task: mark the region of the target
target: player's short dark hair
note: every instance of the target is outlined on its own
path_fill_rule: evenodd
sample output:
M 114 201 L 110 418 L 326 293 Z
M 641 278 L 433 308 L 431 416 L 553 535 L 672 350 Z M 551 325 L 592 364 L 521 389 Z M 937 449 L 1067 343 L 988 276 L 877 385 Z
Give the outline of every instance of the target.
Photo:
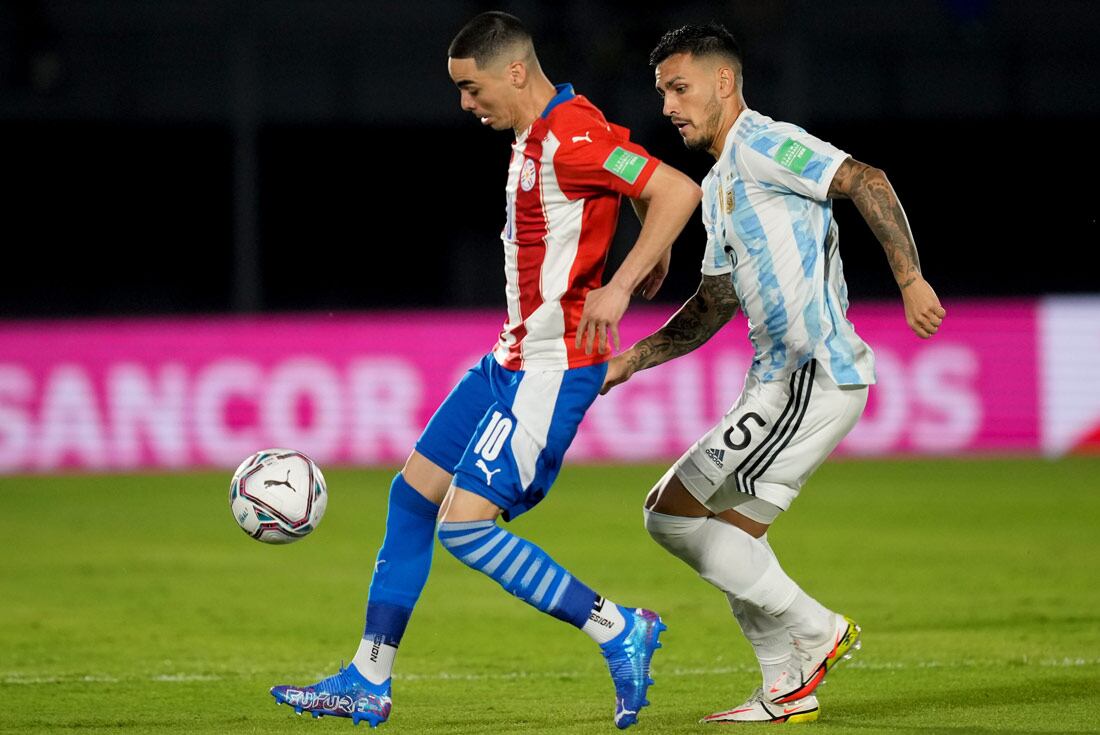
M 453 39 L 448 50 L 448 56 L 452 58 L 473 58 L 478 68 L 483 68 L 508 49 L 519 44 L 531 45 L 532 37 L 521 21 L 513 15 L 499 11 L 490 11 L 478 15 L 468 22 Z
M 718 55 L 735 63 L 739 75 L 742 67 L 743 59 L 741 48 L 732 34 L 721 24 L 713 22 L 705 25 L 688 25 L 666 32 L 652 51 L 649 58 L 650 65 L 655 67 L 674 54 L 688 53 L 695 57 Z

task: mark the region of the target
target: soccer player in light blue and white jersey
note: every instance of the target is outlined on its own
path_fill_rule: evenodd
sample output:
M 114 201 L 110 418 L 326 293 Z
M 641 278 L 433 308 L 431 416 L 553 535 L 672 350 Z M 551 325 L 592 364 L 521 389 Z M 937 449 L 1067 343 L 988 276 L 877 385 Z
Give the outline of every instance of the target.
M 873 354 L 846 318 L 847 299 L 830 199 L 850 198 L 882 244 L 900 290 L 909 326 L 924 339 L 936 332 L 945 314 L 932 288 L 922 277 L 913 238 L 899 201 L 882 171 L 861 163 L 796 126 L 774 120 L 748 108 L 743 97 L 741 52 L 732 36 L 720 25 L 684 27 L 666 34 L 651 55 L 664 113 L 678 129 L 688 148 L 707 151 L 718 161 L 703 182 L 703 215 L 707 238 L 699 290 L 662 328 L 610 361 L 603 392 L 628 379 L 635 371 L 652 367 L 697 348 L 728 322 L 739 307 L 746 313 L 755 354 L 742 392 L 726 416 L 675 463 L 649 494 L 645 506 L 646 527 L 655 540 L 726 594 L 733 613 L 758 656 L 763 683 L 742 705 L 707 716 L 705 722 L 794 722 L 816 720 L 820 708 L 814 690 L 832 667 L 859 647 L 859 626 L 811 598 L 784 572 L 766 538 L 767 529 L 797 495 L 806 480 L 858 421 L 875 378 Z

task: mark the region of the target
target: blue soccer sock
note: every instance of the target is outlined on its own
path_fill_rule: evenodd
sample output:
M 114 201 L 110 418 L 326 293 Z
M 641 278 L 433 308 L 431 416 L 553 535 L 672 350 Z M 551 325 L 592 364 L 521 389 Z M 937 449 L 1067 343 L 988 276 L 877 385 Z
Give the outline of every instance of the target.
M 352 662 L 369 681 L 380 684 L 389 678 L 396 650 L 429 574 L 433 552 L 435 524 L 439 507 L 420 494 L 398 472 L 391 485 L 387 515 L 385 536 L 377 557 L 370 587 L 363 638 Z
M 578 580 L 536 545 L 497 526 L 494 520 L 468 522 L 445 522 L 440 524 L 438 534 L 443 545 L 462 562 L 494 579 L 506 590 L 536 608 L 583 630 L 599 642 L 608 634 L 618 632 L 603 625 L 593 626 L 589 616 L 605 602 L 594 591 Z M 601 629 L 594 632 L 593 627 Z

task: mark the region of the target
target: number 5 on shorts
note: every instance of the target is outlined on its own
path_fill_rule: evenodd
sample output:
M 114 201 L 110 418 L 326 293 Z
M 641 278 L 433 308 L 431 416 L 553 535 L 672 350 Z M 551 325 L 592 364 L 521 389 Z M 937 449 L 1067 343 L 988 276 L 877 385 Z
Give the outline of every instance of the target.
M 764 419 L 754 412 L 748 412 L 737 421 L 735 425 L 726 431 L 723 437 L 723 440 L 726 446 L 733 450 L 741 450 L 748 446 L 752 439 L 750 429 L 746 426 L 746 422 L 750 419 L 754 420 L 759 427 L 764 427 L 766 423 Z M 733 436 L 736 430 L 740 430 L 741 436 L 740 440 L 735 444 L 733 440 Z

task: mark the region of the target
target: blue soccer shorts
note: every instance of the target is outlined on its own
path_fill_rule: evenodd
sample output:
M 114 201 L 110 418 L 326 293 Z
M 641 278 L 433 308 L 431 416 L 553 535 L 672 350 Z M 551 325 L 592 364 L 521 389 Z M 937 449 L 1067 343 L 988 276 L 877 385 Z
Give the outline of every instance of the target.
M 503 368 L 490 353 L 467 372 L 436 411 L 416 443 L 417 452 L 454 475 L 454 485 L 487 499 L 502 509 L 505 520 L 511 520 L 535 506 L 548 493 L 585 413 L 598 394 L 607 371 L 607 363 L 559 371 L 513 371 Z

